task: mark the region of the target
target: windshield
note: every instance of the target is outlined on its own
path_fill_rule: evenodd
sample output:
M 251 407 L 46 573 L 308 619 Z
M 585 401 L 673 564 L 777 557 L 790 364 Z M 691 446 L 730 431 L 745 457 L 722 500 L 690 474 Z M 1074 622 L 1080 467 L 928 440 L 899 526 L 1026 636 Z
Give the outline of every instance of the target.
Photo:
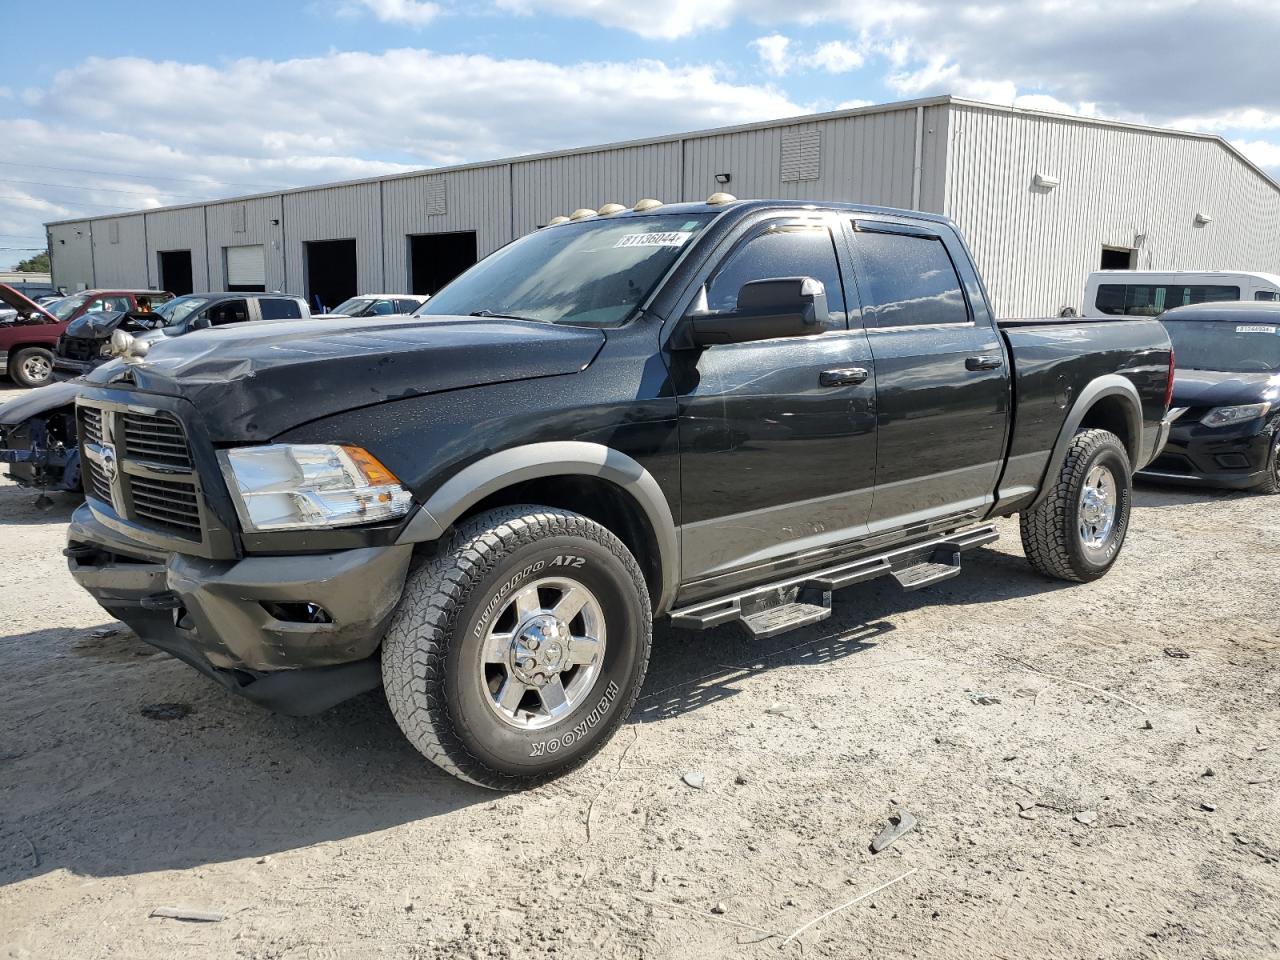
M 155 307 L 152 312 L 162 317 L 166 326 L 177 325 L 201 307 L 209 302 L 209 298 L 196 296 L 183 296 L 165 302 Z
M 374 301 L 370 298 L 364 297 L 356 297 L 347 300 L 331 311 L 331 313 L 341 315 L 354 317 L 360 315 Z
M 431 298 L 416 314 L 420 316 L 441 315 L 506 316 L 545 322 L 598 327 L 615 326 L 627 321 L 677 259 L 683 248 L 703 230 L 715 214 L 672 214 L 617 219 L 593 219 L 545 228 L 507 245 L 467 271 Z
M 1163 322 L 1174 346 L 1177 368 L 1241 373 L 1250 372 L 1270 372 L 1280 370 L 1280 316 L 1273 322 L 1199 322 L 1167 319 Z
M 45 309 L 59 320 L 67 320 L 81 306 L 87 301 L 89 295 L 82 294 L 67 297 L 53 304 Z

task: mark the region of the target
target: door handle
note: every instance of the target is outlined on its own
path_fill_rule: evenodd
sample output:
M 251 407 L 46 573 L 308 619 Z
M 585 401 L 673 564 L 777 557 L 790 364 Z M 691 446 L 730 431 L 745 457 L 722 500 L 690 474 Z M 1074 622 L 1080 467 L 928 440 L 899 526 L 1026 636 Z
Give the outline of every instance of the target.
M 965 362 L 966 369 L 970 371 L 977 371 L 992 370 L 1000 368 L 1003 364 L 1003 360 L 1000 356 L 992 355 L 982 355 L 967 358 Z
M 867 380 L 870 372 L 865 368 L 857 367 L 824 370 L 819 374 L 819 382 L 821 386 L 830 387 L 861 384 Z

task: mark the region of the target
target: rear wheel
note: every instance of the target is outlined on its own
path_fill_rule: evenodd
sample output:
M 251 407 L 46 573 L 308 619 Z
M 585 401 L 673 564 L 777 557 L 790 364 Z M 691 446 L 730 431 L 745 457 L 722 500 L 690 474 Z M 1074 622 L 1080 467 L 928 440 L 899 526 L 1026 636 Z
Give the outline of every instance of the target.
M 1021 539 L 1027 559 L 1037 571 L 1049 577 L 1079 582 L 1097 579 L 1108 571 L 1119 555 L 1127 530 L 1131 506 L 1131 470 L 1127 453 L 1119 438 L 1104 429 L 1084 429 L 1075 434 L 1060 472 L 1047 496 L 1036 507 L 1020 516 Z
M 13 380 L 20 385 L 26 387 L 38 387 L 51 382 L 53 371 L 53 355 L 49 350 L 38 347 L 27 347 L 16 352 L 11 360 L 9 371 Z
M 612 533 L 589 519 L 567 511 L 535 506 L 518 506 L 486 512 L 462 524 L 407 581 L 403 597 L 384 638 L 382 656 L 384 686 L 393 715 L 412 744 L 436 765 L 470 783 L 510 791 L 534 786 L 580 765 L 603 746 L 632 708 L 647 669 L 651 638 L 651 617 L 647 588 L 635 559 Z

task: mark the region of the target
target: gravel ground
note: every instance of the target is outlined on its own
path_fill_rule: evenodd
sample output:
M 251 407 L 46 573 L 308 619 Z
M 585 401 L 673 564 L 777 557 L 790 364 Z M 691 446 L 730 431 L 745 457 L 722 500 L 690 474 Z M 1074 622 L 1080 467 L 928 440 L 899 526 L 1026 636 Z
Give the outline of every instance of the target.
M 1001 523 L 1002 541 L 972 554 L 961 577 L 914 594 L 877 581 L 840 592 L 831 621 L 767 641 L 748 642 L 730 628 L 697 635 L 659 626 L 647 687 L 632 718 L 585 769 L 530 794 L 496 795 L 444 777 L 407 747 L 378 693 L 309 719 L 278 718 L 232 696 L 112 625 L 69 578 L 59 553 L 71 503 L 36 508 L 33 493 L 0 482 L 0 674 L 8 680 L 0 711 L 0 957 L 252 958 L 615 957 L 1259 958 L 1280 956 L 1280 515 L 1275 498 L 1140 488 L 1127 547 L 1113 572 L 1095 585 L 1067 586 L 1036 577 L 1023 562 L 1015 522 Z M 868 845 L 900 808 L 919 823 L 879 855 Z M 204 924 L 149 916 L 161 906 L 212 910 L 224 919 Z M 152 720 L 143 707 L 179 703 L 184 716 Z M 887 883 L 884 888 L 787 938 L 803 925 Z

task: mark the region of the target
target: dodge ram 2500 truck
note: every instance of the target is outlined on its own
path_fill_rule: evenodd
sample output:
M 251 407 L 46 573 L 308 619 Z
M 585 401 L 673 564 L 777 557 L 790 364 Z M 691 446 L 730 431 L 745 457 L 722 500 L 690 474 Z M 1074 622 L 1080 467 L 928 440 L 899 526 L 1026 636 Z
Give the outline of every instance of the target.
M 1023 547 L 1033 567 L 1049 577 L 1087 582 L 1115 563 L 1130 520 L 1130 473 L 1153 459 L 1165 441 L 1173 361 L 1168 337 L 1156 320 L 997 322 L 964 241 L 946 218 L 878 207 L 715 198 L 706 203 L 656 204 L 557 222 L 500 249 L 446 287 L 415 317 L 264 322 L 221 333 L 195 332 L 114 364 L 107 383 L 84 384 L 77 410 L 87 501 L 73 516 L 66 553 L 73 577 L 141 637 L 250 699 L 289 713 L 313 712 L 380 685 L 403 732 L 428 759 L 467 781 L 502 790 L 532 786 L 583 762 L 609 738 L 633 706 L 647 669 L 653 617 L 693 630 L 737 622 L 752 636 L 768 636 L 830 616 L 832 591 L 883 575 L 912 590 L 958 574 L 962 553 L 996 538 L 993 519 L 1020 512 Z

